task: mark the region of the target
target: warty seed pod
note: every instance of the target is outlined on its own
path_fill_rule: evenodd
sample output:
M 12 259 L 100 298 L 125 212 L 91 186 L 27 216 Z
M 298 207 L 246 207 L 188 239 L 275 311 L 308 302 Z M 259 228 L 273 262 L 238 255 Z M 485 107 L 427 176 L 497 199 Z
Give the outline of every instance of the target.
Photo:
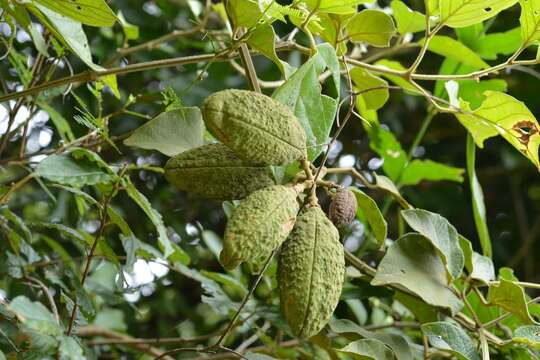
M 350 190 L 339 187 L 336 191 L 336 193 L 330 205 L 329 210 L 329 217 L 335 226 L 339 228 L 349 224 L 355 219 L 357 210 L 357 201 L 356 197 Z
M 220 255 L 220 261 L 225 269 L 232 270 L 244 261 L 259 262 L 267 258 L 284 241 L 294 225 L 299 207 L 297 200 L 297 191 L 291 187 L 280 185 L 276 185 L 256 191 L 244 199 L 233 212 L 227 224 L 223 240 L 223 249 Z
M 216 143 L 206 145 L 183 152 L 169 159 L 165 166 L 165 176 L 168 181 L 180 189 L 205 198 L 224 200 L 242 199 L 254 191 L 276 184 L 270 167 L 251 165 L 242 160 L 231 150 L 223 144 Z
M 304 157 L 306 153 L 306 133 L 297 118 L 287 106 L 263 94 L 244 90 L 229 89 L 212 94 L 204 102 L 202 109 L 203 117 L 208 130 L 219 140 L 228 146 L 240 157 L 249 162 L 270 165 L 284 165 Z
M 339 241 L 338 231 L 326 216 L 319 206 L 312 206 L 299 215 L 294 228 L 289 236 L 282 246 L 279 257 L 277 278 L 279 287 L 281 307 L 293 333 L 300 338 L 310 337 L 318 333 L 329 320 L 338 303 L 342 289 L 345 271 L 344 250 L 342 245 Z

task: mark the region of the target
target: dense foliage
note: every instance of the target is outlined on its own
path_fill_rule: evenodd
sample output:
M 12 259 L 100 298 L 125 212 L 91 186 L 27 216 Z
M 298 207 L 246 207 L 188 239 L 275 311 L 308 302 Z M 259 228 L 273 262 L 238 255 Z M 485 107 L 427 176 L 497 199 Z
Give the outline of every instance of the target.
M 294 359 L 537 359 L 540 347 L 540 266 L 536 261 L 540 231 L 540 126 L 533 114 L 539 112 L 540 0 L 219 0 L 0 0 L 0 359 L 16 359 L 201 358 Z M 298 242 L 283 247 L 289 258 L 298 259 L 297 249 L 309 248 L 313 252 L 278 269 L 279 245 L 293 225 L 265 237 L 281 240 L 253 255 L 258 262 L 219 263 L 227 221 L 239 208 L 239 197 L 276 183 L 294 187 L 306 207 L 328 209 L 335 194 L 348 187 L 357 202 L 356 219 L 338 229 L 347 267 L 338 306 L 322 331 L 306 340 L 290 321 L 300 315 L 295 304 L 283 312 L 288 289 L 280 289 L 279 279 L 304 282 L 316 261 L 320 275 L 327 261 L 320 246 Z M 278 111 L 290 111 L 302 126 L 279 134 L 262 144 L 258 132 L 221 126 L 203 107 L 204 100 L 223 89 L 245 89 L 262 98 L 243 122 L 265 128 L 270 117 L 289 121 Z M 296 228 L 290 239 L 304 240 L 312 224 L 324 223 L 332 238 L 326 218 L 319 213 Z M 172 174 L 200 153 L 198 172 Z M 217 176 L 209 169 L 231 160 L 235 168 Z M 316 298 L 319 305 L 334 294 L 330 283 Z M 263 177 L 254 185 L 247 180 L 256 173 Z M 256 210 L 270 218 L 276 215 L 261 207 Z M 264 104 L 281 103 L 271 112 Z M 244 163 L 255 158 L 257 167 Z M 336 241 L 328 249 L 342 248 Z

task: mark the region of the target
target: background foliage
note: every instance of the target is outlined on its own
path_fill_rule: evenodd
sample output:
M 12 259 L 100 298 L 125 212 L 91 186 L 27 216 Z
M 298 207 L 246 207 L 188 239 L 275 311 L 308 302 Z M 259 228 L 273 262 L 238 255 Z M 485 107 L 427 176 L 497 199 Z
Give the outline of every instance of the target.
M 533 114 L 539 113 L 537 44 L 540 39 L 540 4 L 539 0 L 339 1 L 268 1 L 240 0 L 199 2 L 195 0 L 105 1 L 0 0 L 0 277 L 0 359 L 87 358 L 235 358 L 310 358 L 411 359 L 415 358 L 514 359 L 538 358 L 540 309 L 536 304 L 540 269 L 536 257 L 540 230 L 539 129 Z M 342 299 L 328 328 L 309 340 L 293 339 L 279 309 L 273 262 L 229 331 L 224 332 L 257 277 L 247 266 L 227 274 L 217 261 L 227 215 L 236 204 L 203 200 L 174 189 L 164 180 L 162 167 L 168 157 L 211 140 L 204 128 L 197 108 L 210 93 L 227 88 L 249 88 L 254 79 L 239 58 L 243 42 L 248 44 L 262 91 L 293 108 L 307 131 L 310 160 L 334 169 L 325 179 L 354 187 L 360 206 L 356 221 L 341 233 L 350 265 Z M 321 155 L 332 135 L 339 135 L 325 155 Z M 324 209 L 327 205 L 326 193 L 319 191 Z M 224 334 L 220 347 L 210 347 Z

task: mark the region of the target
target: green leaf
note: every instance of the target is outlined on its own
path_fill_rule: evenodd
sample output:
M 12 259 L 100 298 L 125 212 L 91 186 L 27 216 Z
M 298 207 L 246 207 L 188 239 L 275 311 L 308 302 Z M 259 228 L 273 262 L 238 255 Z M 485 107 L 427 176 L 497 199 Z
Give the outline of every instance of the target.
M 463 329 L 452 323 L 448 322 L 434 322 L 421 325 L 422 331 L 429 341 L 431 345 L 437 348 L 448 351 L 462 359 L 469 360 L 480 360 L 480 357 L 473 342 L 467 333 Z
M 237 27 L 245 27 L 250 28 L 256 25 L 259 21 L 263 15 L 261 10 L 257 1 L 245 0 L 231 0 L 226 3 L 227 8 L 227 12 L 231 18 L 236 28 Z
M 350 187 L 349 190 L 353 192 L 357 200 L 358 206 L 357 213 L 360 213 L 364 215 L 371 228 L 373 234 L 378 243 L 379 247 L 383 245 L 387 235 L 387 224 L 375 201 L 370 197 L 366 194 L 360 190 L 354 187 Z
M 459 237 L 460 245 L 465 257 L 465 266 L 469 274 L 472 279 L 480 281 L 487 285 L 495 279 L 495 269 L 492 261 L 489 257 L 481 255 L 473 251 L 472 245 L 470 241 L 460 235 Z
M 81 347 L 77 341 L 74 338 L 66 336 L 62 336 L 60 340 L 60 348 L 59 346 L 60 358 L 62 360 L 83 360 L 88 359 L 84 355 Z
M 411 10 L 406 4 L 399 0 L 393 0 L 391 4 L 393 15 L 396 21 L 398 31 L 402 34 L 415 32 L 424 31 L 426 24 L 425 15 L 419 12 Z
M 519 101 L 511 96 L 500 92 L 486 91 L 484 94 L 486 98 L 481 107 L 472 113 L 462 113 L 456 114 L 457 118 L 467 129 L 473 137 L 477 145 L 482 149 L 484 141 L 488 138 L 501 134 L 506 140 L 527 157 L 540 169 L 540 164 L 538 153 L 540 142 L 540 127 L 536 119 L 524 103 Z M 460 105 L 466 110 L 468 110 L 467 102 Z
M 394 181 L 398 181 L 401 174 L 407 162 L 407 157 L 405 152 L 402 148 L 401 145 L 392 132 L 379 126 L 373 126 L 369 132 L 370 142 L 370 148 L 376 152 L 383 160 L 383 171 Z
M 520 327 L 515 330 L 512 339 L 513 342 L 525 344 L 529 346 L 536 347 L 536 348 L 540 347 L 540 326 L 532 325 L 526 325 Z
M 394 354 L 391 349 L 384 345 L 381 341 L 373 339 L 362 339 L 350 343 L 346 346 L 340 349 L 336 349 L 336 351 L 350 355 L 353 359 L 364 360 L 394 360 Z
M 464 264 L 464 255 L 459 244 L 458 234 L 456 230 L 446 219 L 439 215 L 425 210 L 417 209 L 401 210 L 403 217 L 410 227 L 424 236 L 431 241 L 433 245 L 437 250 L 446 266 L 450 279 L 455 279 L 461 274 Z
M 44 101 L 38 100 L 37 103 L 40 108 L 47 112 L 58 133 L 63 141 L 71 141 L 75 139 L 71 128 L 68 122 L 59 112 Z
M 436 249 L 430 240 L 419 234 L 410 233 L 405 235 L 399 239 L 388 249 L 379 266 L 371 285 L 387 285 L 392 284 L 401 286 L 416 295 L 430 305 L 447 308 L 453 313 L 458 312 L 464 305 L 448 286 L 447 271 Z
M 491 305 L 498 306 L 515 315 L 525 324 L 531 324 L 535 323 L 529 312 L 525 293 L 522 287 L 514 282 L 517 280 L 513 274 L 513 270 L 506 268 L 501 268 L 499 271 L 499 283 L 490 285 L 488 293 L 488 300 Z
M 397 359 L 398 360 L 413 360 L 413 354 L 408 342 L 404 336 L 396 334 L 377 332 L 372 332 L 367 330 L 347 319 L 341 319 L 339 320 L 332 320 L 329 324 L 331 330 L 336 333 L 341 334 L 345 333 L 350 334 L 356 334 L 367 339 L 374 339 L 383 343 L 393 351 Z
M 479 23 L 496 15 L 501 11 L 515 4 L 519 0 L 440 0 L 439 5 L 440 19 L 440 23 L 456 28 L 463 27 Z
M 128 22 L 121 11 L 119 11 L 118 14 L 118 18 L 122 26 L 125 36 L 127 40 L 135 40 L 139 38 L 139 27 Z
M 401 87 L 405 90 L 408 90 L 412 95 L 421 96 L 415 86 L 401 76 L 394 75 L 390 74 L 381 73 L 381 75 L 396 85 Z M 391 60 L 384 59 L 376 62 L 375 65 L 381 67 L 393 70 L 404 71 L 407 69 L 398 62 Z
M 476 51 L 482 58 L 492 60 L 496 59 L 498 54 L 506 55 L 510 55 L 516 52 L 522 44 L 521 27 L 517 27 L 502 33 L 491 33 L 480 37 L 475 44 L 476 46 L 472 49 Z
M 17 296 L 8 304 L 8 309 L 15 313 L 19 321 L 23 323 L 31 329 L 43 334 L 50 335 L 58 335 L 62 334 L 62 328 L 57 323 L 52 313 L 42 304 L 38 302 L 34 302 L 23 296 Z
M 349 21 L 346 26 L 348 37 L 351 41 L 358 42 L 364 42 L 376 47 L 385 47 L 389 46 L 390 40 L 395 33 L 396 30 L 392 18 L 381 11 L 368 9 L 355 14 Z
M 407 165 L 403 171 L 400 182 L 402 186 L 411 185 L 416 185 L 424 180 L 435 181 L 439 181 L 443 180 L 452 181 L 460 183 L 463 182 L 463 174 L 464 170 L 460 168 L 454 167 L 429 160 L 414 160 L 407 164 Z
M 81 159 L 75 159 L 68 153 L 58 155 L 54 154 L 47 157 L 39 163 L 35 171 L 36 175 L 61 184 L 75 186 L 92 185 L 110 182 L 113 178 L 112 174 L 107 173 L 99 166 L 95 163 Z
M 275 360 L 276 358 L 269 356 L 270 355 L 255 353 L 249 352 L 245 354 L 245 358 L 249 360 Z
M 168 156 L 173 156 L 204 144 L 204 125 L 201 114 L 200 109 L 196 107 L 186 107 L 188 108 L 179 109 L 162 113 L 138 128 L 123 142 L 129 146 L 133 146 L 145 149 L 156 150 Z
M 483 60 L 472 50 L 460 42 L 448 36 L 436 35 L 431 40 L 428 45 L 428 50 L 445 57 L 450 58 L 467 65 L 477 68 L 484 69 L 490 66 Z M 421 39 L 418 43 L 423 46 L 425 39 Z
M 163 222 L 161 214 L 153 208 L 149 200 L 140 192 L 138 190 L 128 178 L 125 185 L 126 192 L 132 199 L 145 213 L 154 225 L 158 233 L 158 241 L 160 249 L 162 250 L 165 257 L 173 261 L 178 261 L 183 264 L 188 264 L 190 260 L 190 256 L 176 244 L 171 241 L 167 233 L 167 230 Z
M 317 53 L 307 61 L 281 86 L 275 91 L 272 97 L 291 108 L 305 129 L 307 135 L 308 157 L 312 161 L 319 156 L 328 140 L 337 110 L 340 85 L 340 67 L 335 51 L 329 44 L 322 44 L 317 47 Z M 318 77 L 327 67 L 332 71 L 333 87 L 336 94 L 336 99 L 320 93 L 321 88 Z
M 383 107 L 388 100 L 389 96 L 388 83 L 384 80 L 359 67 L 355 67 L 349 72 L 356 89 L 361 93 L 357 96 L 362 96 L 367 110 L 377 110 Z
M 520 18 L 522 42 L 525 47 L 540 40 L 540 0 L 519 0 L 522 9 Z
M 469 181 L 471 192 L 474 219 L 479 239 L 484 255 L 490 257 L 492 256 L 492 251 L 491 242 L 487 225 L 486 214 L 483 191 L 476 175 L 475 164 L 475 157 L 476 148 L 473 137 L 469 133 L 467 140 L 467 169 L 469 177 Z
M 275 48 L 276 35 L 273 26 L 269 24 L 264 24 L 259 26 L 252 32 L 247 41 L 250 46 L 259 51 L 264 55 L 275 63 L 281 71 L 283 75 L 287 76 L 289 71 L 290 66 L 279 58 L 276 53 Z
M 116 16 L 104 0 L 33 0 L 33 1 L 46 7 L 57 13 L 64 15 L 86 25 L 101 27 L 106 26 L 113 26 L 116 20 Z
M 371 3 L 375 0 L 303 0 L 303 2 L 307 4 L 310 10 L 317 8 L 319 12 L 325 13 L 340 14 L 354 14 L 356 11 L 357 5 L 367 3 Z

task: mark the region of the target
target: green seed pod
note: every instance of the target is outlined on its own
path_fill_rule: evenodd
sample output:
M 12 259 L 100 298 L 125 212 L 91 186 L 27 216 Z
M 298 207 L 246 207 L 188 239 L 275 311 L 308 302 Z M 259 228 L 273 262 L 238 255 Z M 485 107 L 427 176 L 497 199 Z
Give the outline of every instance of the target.
M 240 159 L 225 145 L 217 143 L 206 145 L 183 152 L 170 159 L 165 166 L 165 178 L 178 188 L 205 198 L 224 200 L 242 199 L 251 193 L 262 188 L 276 184 L 270 167 L 251 165 Z
M 280 185 L 276 185 L 254 192 L 242 201 L 232 214 L 228 222 L 223 239 L 224 246 L 220 256 L 220 261 L 225 269 L 232 270 L 241 263 L 246 261 L 255 262 L 266 259 L 271 253 L 275 249 L 284 241 L 294 225 L 299 206 L 296 199 L 297 193 L 294 188 Z
M 328 322 L 339 301 L 343 283 L 345 270 L 344 251 L 343 247 L 339 240 L 339 232 L 318 206 L 313 206 L 300 214 L 293 230 L 283 245 L 280 253 L 277 276 L 282 310 L 295 336 L 302 338 L 310 337 L 318 333 Z
M 207 128 L 215 137 L 228 146 L 240 157 L 249 162 L 270 165 L 284 165 L 304 157 L 306 153 L 306 133 L 298 120 L 287 106 L 265 95 L 251 91 L 230 89 L 214 93 L 206 99 L 202 107 L 202 112 Z

